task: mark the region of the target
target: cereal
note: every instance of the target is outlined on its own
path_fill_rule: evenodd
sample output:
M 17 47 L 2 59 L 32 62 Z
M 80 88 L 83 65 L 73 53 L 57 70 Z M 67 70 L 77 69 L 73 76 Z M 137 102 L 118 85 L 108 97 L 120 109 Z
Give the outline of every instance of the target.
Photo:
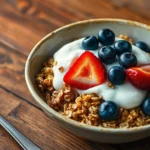
M 94 93 L 90 94 L 86 94 L 78 95 L 74 89 L 70 86 L 65 84 L 63 88 L 59 90 L 55 90 L 53 86 L 53 80 L 54 76 L 53 71 L 53 66 L 58 65 L 56 64 L 58 63 L 51 58 L 46 62 L 45 61 L 44 66 L 42 69 L 39 74 L 36 75 L 36 81 L 39 88 L 43 94 L 47 103 L 49 106 L 68 118 L 72 119 L 85 124 L 90 125 L 101 127 L 110 128 L 129 128 L 141 126 L 145 125 L 150 124 L 150 117 L 144 115 L 143 111 L 139 107 L 132 109 L 127 110 L 122 108 L 120 108 L 120 115 L 117 120 L 111 121 L 105 121 L 100 118 L 98 113 L 100 104 L 103 102 L 103 98 Z M 131 43 L 133 43 L 132 39 L 126 36 L 122 35 L 119 36 L 119 37 L 130 42 Z M 107 86 L 113 89 L 115 88 L 113 84 L 110 82 L 106 82 Z M 64 68 L 65 67 L 61 66 L 58 68 L 60 72 L 64 72 Z
M 132 39 L 127 36 L 121 34 L 120 36 L 119 34 L 119 38 L 123 39 L 131 43 L 132 45 L 133 43 Z
M 105 83 L 107 84 L 107 86 L 113 89 L 116 87 L 110 82 Z
M 36 81 L 40 90 L 44 93 L 47 91 L 48 91 L 52 93 L 54 91 L 53 82 L 54 74 L 53 76 L 53 71 L 52 69 L 54 60 L 52 58 L 50 59 L 46 62 L 44 64 L 44 69 L 43 67 L 41 71 L 38 75 L 37 73 L 36 80 Z
M 55 67 L 57 65 L 57 61 L 54 61 L 53 64 Z

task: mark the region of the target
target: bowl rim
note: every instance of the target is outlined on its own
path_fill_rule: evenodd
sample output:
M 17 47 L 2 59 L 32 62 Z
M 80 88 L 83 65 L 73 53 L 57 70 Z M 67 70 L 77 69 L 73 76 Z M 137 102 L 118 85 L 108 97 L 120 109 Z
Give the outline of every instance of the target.
M 39 105 L 42 109 L 50 115 L 53 116 L 59 120 L 71 125 L 71 126 L 75 126 L 74 127 L 86 130 L 90 130 L 90 131 L 106 133 L 117 134 L 125 133 L 128 134 L 136 132 L 146 131 L 146 130 L 150 129 L 150 125 L 140 126 L 141 127 L 125 128 L 108 128 L 93 126 L 86 125 L 68 118 L 60 114 L 56 111 L 47 105 L 44 101 L 35 91 L 31 81 L 30 74 L 30 67 L 31 61 L 38 48 L 39 47 L 46 41 L 48 40 L 54 35 L 60 32 L 69 28 L 77 26 L 81 24 L 96 23 L 111 23 L 127 24 L 127 25 L 140 27 L 150 31 L 150 26 L 139 22 L 129 20 L 121 19 L 108 18 L 104 18 L 102 19 L 93 19 L 80 21 L 66 25 L 55 30 L 48 34 L 39 41 L 32 49 L 26 61 L 25 68 L 25 78 L 27 86 L 31 94 L 34 99 Z

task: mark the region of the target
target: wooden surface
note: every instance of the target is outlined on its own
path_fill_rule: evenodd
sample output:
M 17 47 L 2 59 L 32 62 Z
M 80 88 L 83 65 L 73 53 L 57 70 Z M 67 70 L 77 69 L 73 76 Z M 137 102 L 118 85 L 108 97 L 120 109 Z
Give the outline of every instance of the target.
M 150 150 L 150 138 L 126 144 L 113 145 L 107 144 L 102 144 L 82 139 L 71 134 L 64 130 L 56 123 L 48 118 L 39 107 L 35 104 L 26 86 L 24 78 L 24 67 L 26 59 L 32 47 L 44 36 L 55 29 L 62 26 L 76 21 L 93 18 L 121 18 L 139 21 L 150 25 L 150 0 L 134 0 L 130 1 L 124 0 L 0 0 L 0 72 L 0 115 L 4 116 L 11 123 L 20 131 L 44 150 Z M 21 149 L 6 131 L 0 126 L 0 150 L 19 150 Z

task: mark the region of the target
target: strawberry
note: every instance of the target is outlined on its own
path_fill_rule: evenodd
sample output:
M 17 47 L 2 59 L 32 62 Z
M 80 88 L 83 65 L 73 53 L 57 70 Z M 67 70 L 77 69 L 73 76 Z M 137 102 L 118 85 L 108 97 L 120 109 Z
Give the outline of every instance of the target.
M 88 51 L 86 51 L 78 58 L 77 59 L 66 74 L 65 74 L 64 78 L 64 82 L 72 86 L 73 87 L 84 90 L 101 84 L 105 81 L 106 76 L 105 73 L 105 69 L 103 65 L 97 57 L 92 53 Z
M 136 87 L 143 90 L 150 90 L 150 64 L 146 65 L 144 65 L 136 67 L 130 68 L 126 70 L 126 73 L 130 82 Z

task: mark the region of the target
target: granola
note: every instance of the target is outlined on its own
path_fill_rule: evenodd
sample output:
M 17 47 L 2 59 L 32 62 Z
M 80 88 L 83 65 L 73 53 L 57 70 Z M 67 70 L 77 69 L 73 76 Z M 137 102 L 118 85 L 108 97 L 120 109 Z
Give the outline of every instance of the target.
M 53 73 L 52 68 L 55 62 L 51 59 L 44 63 L 44 67 L 38 75 L 37 73 L 36 80 L 37 83 L 39 88 L 43 94 L 48 105 L 63 115 L 69 118 L 80 122 L 88 125 L 99 126 L 107 128 L 128 128 L 141 126 L 150 124 L 150 117 L 144 115 L 142 111 L 139 107 L 132 109 L 128 110 L 121 108 L 120 109 L 120 115 L 118 119 L 114 121 L 105 121 L 100 119 L 98 114 L 98 110 L 99 106 L 103 101 L 103 100 L 102 96 L 98 96 L 98 95 L 94 93 L 90 94 L 86 94 L 78 95 L 73 88 L 72 88 L 68 85 L 64 85 L 64 88 L 60 90 L 55 90 L 52 83 L 53 83 Z M 108 81 L 108 85 L 111 89 L 115 87 L 109 82 Z
M 40 72 L 36 76 L 36 81 L 39 88 L 43 94 L 45 98 L 46 103 L 52 108 L 58 112 L 66 117 L 85 124 L 90 125 L 107 128 L 129 128 L 142 126 L 150 124 L 150 116 L 146 116 L 142 111 L 143 110 L 139 107 L 141 106 L 132 109 L 128 109 L 120 108 L 119 110 L 120 114 L 118 118 L 116 120 L 112 121 L 107 121 L 100 118 L 99 113 L 99 107 L 104 101 L 102 96 L 98 96 L 96 93 L 88 94 L 83 94 L 79 95 L 72 87 L 66 84 L 64 84 L 63 88 L 59 90 L 55 90 L 53 86 L 54 73 L 53 72 L 53 67 L 57 65 L 58 62 L 53 60 L 51 57 L 50 59 L 43 64 L 43 67 Z M 120 35 L 119 38 L 126 40 L 133 44 L 133 40 L 127 36 L 123 35 Z M 115 85 L 109 81 L 107 81 L 106 84 L 108 87 L 115 90 Z M 56 69 L 58 69 L 61 74 L 65 71 L 63 65 Z
M 127 36 L 122 34 L 118 36 L 120 37 L 118 38 L 120 38 L 129 42 L 132 44 L 133 44 L 133 42 L 132 38 L 130 38 Z

